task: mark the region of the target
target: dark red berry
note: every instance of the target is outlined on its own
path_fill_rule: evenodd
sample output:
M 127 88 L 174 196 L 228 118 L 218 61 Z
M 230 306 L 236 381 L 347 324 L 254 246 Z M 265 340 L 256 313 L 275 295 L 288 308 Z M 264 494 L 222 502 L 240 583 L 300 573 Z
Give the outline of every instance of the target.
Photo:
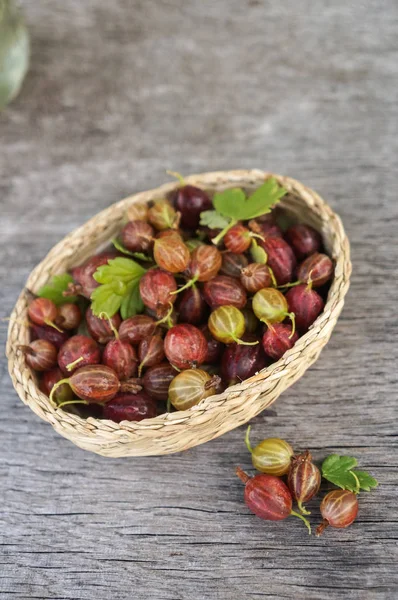
M 257 218 L 249 221 L 249 229 L 255 233 L 265 238 L 276 237 L 283 238 L 283 233 L 281 229 L 277 224 L 274 219 L 272 215 L 267 214 Z
M 66 296 L 78 293 L 89 299 L 92 293 L 100 284 L 95 280 L 93 276 L 99 266 L 108 264 L 108 261 L 116 257 L 118 253 L 115 251 L 107 251 L 91 257 L 82 265 L 73 269 L 71 273 L 75 283 L 69 285 L 69 291 L 63 294 Z
M 50 326 L 44 325 L 40 326 L 35 324 L 30 324 L 32 339 L 44 339 L 50 342 L 58 349 L 68 340 L 70 336 L 70 332 L 66 331 L 59 331 Z
M 155 400 L 164 401 L 168 400 L 168 390 L 171 382 L 178 373 L 169 363 L 165 362 L 159 365 L 153 366 L 146 371 L 142 381 L 145 392 Z
M 210 331 L 207 325 L 201 326 L 201 330 L 206 339 L 207 345 L 207 352 L 204 361 L 204 363 L 208 364 L 213 365 L 218 361 L 221 355 L 222 351 L 224 347 L 222 343 L 217 340 L 212 336 Z
M 261 289 L 272 286 L 272 279 L 271 274 L 269 268 L 266 264 L 251 263 L 241 271 L 240 280 L 245 289 L 250 293 L 254 294 Z
M 333 490 L 324 497 L 321 503 L 320 509 L 323 519 L 322 523 L 316 528 L 316 535 L 320 536 L 329 525 L 335 528 L 345 528 L 353 523 L 358 513 L 358 500 L 356 494 L 347 490 Z
M 296 266 L 296 259 L 293 250 L 286 241 L 278 237 L 268 237 L 263 241 L 258 241 L 259 245 L 264 249 L 267 254 L 267 264 L 272 270 L 279 286 L 288 283 L 292 280 L 294 271 Z
M 101 359 L 101 354 L 97 342 L 90 337 L 78 334 L 68 339 L 59 350 L 58 357 L 58 363 L 61 370 L 64 374 L 69 374 L 82 367 L 99 363 Z
M 143 221 L 138 220 L 134 221 L 131 221 L 125 225 L 121 232 L 121 240 L 124 246 L 129 250 L 133 252 L 147 252 L 152 248 L 154 235 L 155 233 L 151 225 Z
M 155 311 L 160 311 L 176 301 L 177 297 L 173 292 L 177 290 L 177 285 L 174 277 L 172 274 L 158 268 L 147 270 L 140 281 L 140 293 L 142 300 L 146 306 Z
M 43 339 L 39 339 L 34 341 L 33 341 L 28 345 L 22 345 L 18 347 L 24 354 L 27 365 L 36 371 L 46 371 L 53 368 L 57 363 L 57 350 L 55 346 L 48 341 Z
M 138 364 L 136 351 L 128 341 L 124 341 L 119 338 L 114 339 L 109 341 L 104 349 L 102 363 L 114 370 L 121 381 L 134 377 L 137 373 L 137 364 Z
M 262 339 L 262 343 L 265 354 L 274 360 L 279 360 L 285 353 L 285 352 L 293 347 L 299 336 L 296 332 L 292 335 L 292 327 L 290 324 L 276 323 L 269 326 L 265 332 Z
M 308 285 L 302 284 L 290 289 L 285 296 L 288 303 L 288 310 L 295 314 L 295 321 L 297 329 L 301 332 L 305 332 L 313 323 L 324 308 L 324 302 L 320 295 Z
M 118 423 L 125 420 L 128 421 L 139 421 L 157 416 L 157 406 L 156 401 L 143 391 L 141 391 L 134 394 L 130 393 L 119 393 L 111 400 L 104 405 L 103 412 L 103 418 L 111 420 Z
M 212 309 L 214 309 L 220 306 L 229 305 L 238 308 L 242 308 L 245 306 L 247 299 L 246 291 L 239 280 L 226 276 L 220 275 L 205 283 L 204 288 L 204 293 L 205 299 Z
M 231 252 L 222 252 L 222 265 L 219 274 L 228 276 L 236 278 L 240 278 L 241 270 L 248 265 L 248 261 L 247 257 L 243 254 L 235 254 Z
M 154 335 L 157 330 L 157 323 L 153 317 L 146 315 L 136 315 L 123 321 L 120 326 L 118 334 L 121 340 L 125 340 L 129 342 L 133 345 L 138 345 L 141 340 L 148 336 Z
M 285 236 L 287 241 L 292 248 L 298 260 L 301 260 L 310 255 L 320 250 L 321 244 L 321 237 L 319 233 L 309 225 L 301 224 L 296 224 L 288 228 Z
M 241 224 L 237 224 L 227 231 L 224 237 L 224 242 L 227 249 L 231 252 L 235 253 L 240 254 L 244 252 L 249 248 L 251 244 L 252 238 L 250 234 L 250 230 Z
M 194 230 L 199 226 L 200 217 L 200 213 L 212 208 L 212 203 L 207 193 L 199 188 L 191 185 L 184 185 L 178 189 L 175 195 L 175 205 L 177 209 L 181 214 L 181 224 L 183 228 Z
M 80 309 L 76 304 L 66 303 L 58 307 L 58 314 L 55 320 L 56 325 L 57 325 L 64 330 L 72 330 L 77 328 L 81 322 L 82 316 Z
M 278 477 L 263 473 L 250 477 L 238 466 L 235 472 L 244 484 L 245 482 L 245 491 L 244 498 L 246 504 L 251 511 L 260 518 L 265 520 L 276 521 L 284 520 L 291 515 L 298 517 L 305 522 L 310 534 L 312 530 L 307 520 L 301 515 L 292 510 L 292 497 L 288 488 L 284 482 Z
M 181 296 L 178 308 L 179 316 L 179 321 L 182 323 L 188 323 L 193 325 L 197 325 L 206 321 L 208 314 L 208 306 L 205 301 L 202 291 L 195 284 L 193 286 L 185 290 Z
M 241 382 L 254 375 L 266 366 L 266 361 L 260 344 L 254 345 L 243 345 L 232 342 L 224 351 L 221 363 L 221 375 L 225 384 L 229 386 Z M 245 334 L 243 339 L 250 342 L 255 341 L 257 336 L 250 334 Z
M 159 364 L 164 360 L 165 356 L 163 338 L 159 335 L 155 335 L 144 338 L 140 343 L 138 349 L 139 368 L 138 375 L 141 376 L 142 369 L 150 367 Z
M 164 350 L 167 358 L 173 366 L 179 369 L 187 369 L 202 364 L 206 358 L 207 350 L 207 342 L 205 337 L 201 331 L 194 326 L 189 324 L 180 324 L 173 327 L 167 332 L 164 343 Z
M 31 321 L 36 324 L 40 326 L 46 325 L 54 327 L 54 323 L 58 315 L 58 311 L 56 305 L 50 300 L 46 298 L 35 298 L 30 304 L 28 308 L 28 315 Z
M 297 501 L 298 507 L 302 514 L 311 514 L 303 506 L 303 502 L 308 502 L 312 497 L 318 493 L 321 482 L 321 474 L 318 468 L 312 461 L 312 456 L 308 450 L 300 455 L 292 457 L 290 468 L 288 474 L 288 486 L 291 492 L 293 499 Z
M 98 343 L 105 344 L 110 340 L 114 339 L 115 335 L 114 331 L 119 329 L 121 322 L 121 318 L 117 312 L 110 320 L 104 316 L 104 318 L 101 318 L 93 314 L 91 307 L 89 307 L 86 312 L 85 316 L 86 320 L 87 328 L 90 334 Z
M 311 283 L 312 287 L 317 288 L 322 286 L 332 278 L 334 270 L 333 264 L 331 260 L 327 255 L 319 253 L 315 253 L 302 262 L 297 269 L 297 273 L 298 279 L 304 283 Z

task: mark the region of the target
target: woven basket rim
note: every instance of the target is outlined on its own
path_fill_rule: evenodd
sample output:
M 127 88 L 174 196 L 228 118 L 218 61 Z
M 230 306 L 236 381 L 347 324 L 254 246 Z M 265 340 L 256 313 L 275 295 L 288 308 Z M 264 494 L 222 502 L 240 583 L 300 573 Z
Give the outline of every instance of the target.
M 204 399 L 197 405 L 187 410 L 171 413 L 165 413 L 156 417 L 138 422 L 123 421 L 118 424 L 112 421 L 90 417 L 86 419 L 77 415 L 54 408 L 46 395 L 39 390 L 30 371 L 13 342 L 14 338 L 24 331 L 18 323 L 21 311 L 24 312 L 27 303 L 25 289 L 21 293 L 13 310 L 9 326 L 6 353 L 8 359 L 10 372 L 14 385 L 22 400 L 32 408 L 37 402 L 36 396 L 46 411 L 46 417 L 40 410 L 40 416 L 53 424 L 67 418 L 70 427 L 75 427 L 80 431 L 87 430 L 91 437 L 95 435 L 97 428 L 103 429 L 108 427 L 111 435 L 120 432 L 149 432 L 172 424 L 184 427 L 188 419 L 193 419 L 203 413 L 216 412 L 220 405 L 234 398 L 242 397 L 248 389 L 252 392 L 266 380 L 270 381 L 282 378 L 289 361 L 313 351 L 312 347 L 315 342 L 311 334 L 314 329 L 321 330 L 330 326 L 329 318 L 333 311 L 340 313 L 348 287 L 351 270 L 349 243 L 339 218 L 324 201 L 312 190 L 294 179 L 264 171 L 255 169 L 251 170 L 220 171 L 191 175 L 184 178 L 186 182 L 206 188 L 243 186 L 258 186 L 268 177 L 273 176 L 292 193 L 305 200 L 311 208 L 311 202 L 321 211 L 338 238 L 344 251 L 334 257 L 335 265 L 335 276 L 323 311 L 311 327 L 281 359 L 267 367 L 253 377 L 226 389 L 223 393 Z M 103 210 L 57 243 L 31 273 L 26 281 L 26 287 L 35 291 L 47 280 L 56 273 L 56 269 L 46 270 L 48 265 L 60 252 L 63 256 L 68 245 L 101 220 L 112 219 L 112 212 L 116 209 L 125 211 L 130 204 L 143 201 L 150 196 L 161 197 L 178 188 L 179 182 L 171 182 L 150 190 L 129 196 Z M 25 379 L 21 390 L 20 385 L 21 379 Z M 333 329 L 337 316 L 329 329 Z M 69 267 L 74 266 L 71 258 Z M 23 388 L 25 398 L 20 394 Z M 340 303 L 336 309 L 336 302 Z

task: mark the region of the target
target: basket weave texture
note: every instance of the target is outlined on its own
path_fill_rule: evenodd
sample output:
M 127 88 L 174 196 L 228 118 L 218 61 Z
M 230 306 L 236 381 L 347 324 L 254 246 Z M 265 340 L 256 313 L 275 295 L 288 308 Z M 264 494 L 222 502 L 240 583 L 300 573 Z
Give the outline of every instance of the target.
M 335 274 L 324 310 L 304 336 L 278 361 L 244 382 L 226 389 L 223 393 L 206 399 L 189 410 L 166 414 L 139 422 L 124 422 L 117 424 L 111 421 L 92 418 L 86 419 L 53 407 L 47 396 L 39 390 L 36 376 L 26 364 L 22 353 L 17 350 L 17 345 L 29 343 L 29 328 L 26 323 L 28 301 L 26 291 L 21 292 L 11 317 L 6 349 L 12 381 L 19 396 L 40 418 L 51 423 L 55 430 L 81 448 L 109 457 L 168 454 L 184 450 L 203 443 L 245 423 L 269 406 L 315 362 L 329 338 L 344 304 L 344 298 L 348 289 L 351 270 L 349 243 L 339 218 L 315 192 L 293 179 L 257 170 L 238 170 L 194 175 L 186 178 L 187 182 L 212 192 L 234 187 L 241 187 L 250 193 L 272 175 L 289 191 L 279 205 L 299 220 L 315 227 L 322 235 L 326 249 L 335 263 Z M 25 286 L 34 293 L 55 274 L 59 274 L 81 263 L 104 247 L 121 229 L 127 208 L 135 202 L 149 202 L 163 197 L 177 187 L 179 183 L 170 183 L 155 189 L 131 196 L 107 208 L 59 242 L 31 273 Z

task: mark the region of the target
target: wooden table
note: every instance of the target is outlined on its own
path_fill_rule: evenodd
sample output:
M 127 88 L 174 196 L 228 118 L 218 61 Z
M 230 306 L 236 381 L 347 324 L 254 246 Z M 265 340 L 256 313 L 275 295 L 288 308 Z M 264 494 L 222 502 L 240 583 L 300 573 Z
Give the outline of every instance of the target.
M 127 194 L 165 182 L 167 168 L 186 173 L 255 166 L 290 175 L 318 190 L 341 216 L 352 243 L 353 275 L 346 306 L 331 340 L 314 367 L 268 411 L 253 420 L 253 440 L 272 435 L 288 439 L 296 449 L 309 447 L 317 460 L 332 452 L 351 454 L 381 482 L 377 492 L 361 494 L 359 519 L 350 530 L 329 530 L 321 540 L 309 535 L 297 518 L 278 524 L 263 522 L 249 514 L 242 501 L 243 489 L 233 472 L 236 464 L 251 468 L 242 428 L 203 446 L 178 455 L 152 458 L 110 460 L 82 451 L 64 439 L 20 402 L 12 387 L 5 360 L 1 364 L 0 475 L 0 597 L 5 599 L 186 600 L 325 599 L 392 600 L 398 597 L 397 558 L 397 285 L 397 136 L 398 14 L 396 1 L 271 2 L 230 0 L 84 1 L 77 0 L 24 2 L 32 38 L 32 66 L 20 97 L 0 117 L 1 313 L 8 316 L 30 270 L 60 238 L 98 211 Z M 314 501 L 312 523 L 320 521 Z M 6 341 L 5 323 L 0 337 Z

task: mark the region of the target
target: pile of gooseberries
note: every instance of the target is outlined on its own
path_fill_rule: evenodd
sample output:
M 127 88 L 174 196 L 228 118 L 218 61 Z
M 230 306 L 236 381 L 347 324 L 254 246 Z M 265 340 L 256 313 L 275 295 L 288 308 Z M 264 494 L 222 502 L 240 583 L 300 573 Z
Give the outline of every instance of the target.
M 233 224 L 223 235 L 220 230 L 201 225 L 201 214 L 213 209 L 212 196 L 205 190 L 182 182 L 176 191 L 147 205 L 135 203 L 128 208 L 125 222 L 114 245 L 70 270 L 71 281 L 63 291 L 61 300 L 41 295 L 33 296 L 28 308 L 31 342 L 20 347 L 27 364 L 37 373 L 41 390 L 50 397 L 54 407 L 76 412 L 85 418 L 91 416 L 116 421 L 137 421 L 175 410 L 190 409 L 201 401 L 251 377 L 282 357 L 308 329 L 322 311 L 334 269 L 332 261 L 325 253 L 320 235 L 306 223 L 294 223 L 279 207 L 266 215 Z M 98 277 L 117 256 L 138 263 L 141 275 L 136 290 L 142 307 L 127 314 L 121 310 L 99 313 L 94 306 L 93 296 L 99 286 Z M 108 278 L 105 284 L 116 293 L 126 289 L 126 280 L 114 281 Z

